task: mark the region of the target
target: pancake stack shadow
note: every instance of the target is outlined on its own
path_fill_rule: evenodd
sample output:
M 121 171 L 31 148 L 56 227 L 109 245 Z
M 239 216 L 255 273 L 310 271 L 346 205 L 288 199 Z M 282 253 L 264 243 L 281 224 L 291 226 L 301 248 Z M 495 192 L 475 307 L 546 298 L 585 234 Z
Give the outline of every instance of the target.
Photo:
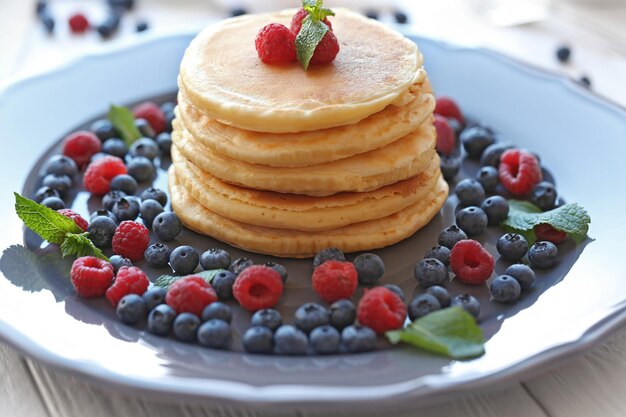
M 389 29 L 347 11 L 338 11 L 332 25 L 343 46 L 335 65 L 311 70 L 307 74 L 295 65 L 288 68 L 271 68 L 249 58 L 255 51 L 245 50 L 212 59 L 209 64 L 201 58 L 210 54 L 212 46 L 221 39 L 250 37 L 267 22 L 287 20 L 290 13 L 255 15 L 232 19 L 202 32 L 191 44 L 181 65 L 178 102 L 174 124 L 170 188 L 173 208 L 187 227 L 249 251 L 285 257 L 309 257 L 325 247 L 337 247 L 348 253 L 388 246 L 408 237 L 429 222 L 439 211 L 447 196 L 448 187 L 441 175 L 432 115 L 435 101 L 416 46 Z M 385 54 L 371 63 L 376 73 L 355 75 L 349 68 L 363 52 L 363 34 L 371 34 L 372 51 L 380 50 L 377 41 L 403 54 L 393 62 Z M 245 80 L 228 85 L 212 71 L 231 59 L 255 78 L 247 84 Z M 352 87 L 354 91 L 341 97 L 325 95 L 307 88 L 307 83 L 325 85 L 324 79 L 340 83 L 343 89 Z M 302 89 L 286 93 L 277 88 L 276 93 L 254 86 L 276 80 L 276 72 Z M 233 79 L 242 79 L 234 68 Z

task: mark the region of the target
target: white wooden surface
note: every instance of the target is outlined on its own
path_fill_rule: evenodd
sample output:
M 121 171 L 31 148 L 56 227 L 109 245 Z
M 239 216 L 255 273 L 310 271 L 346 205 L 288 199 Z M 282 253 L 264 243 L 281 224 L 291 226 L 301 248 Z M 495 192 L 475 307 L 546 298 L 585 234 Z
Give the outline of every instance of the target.
M 498 2 L 483 0 L 442 0 L 432 1 L 398 0 L 412 10 L 413 31 L 457 41 L 490 46 L 554 71 L 562 71 L 573 78 L 587 73 L 592 79 L 596 91 L 626 106 L 626 0 L 598 1 L 555 0 L 548 19 L 532 25 L 505 28 L 493 26 L 485 13 L 474 13 Z M 433 417 L 586 417 L 591 416 L 626 417 L 626 327 L 585 354 L 535 377 L 497 387 L 440 405 L 414 409 L 397 416 L 423 415 Z M 10 347 L 0 344 L 0 417 L 144 416 L 157 417 L 277 416 L 252 410 L 227 408 L 208 404 L 161 403 L 112 391 L 64 374 L 20 356 Z M 63 21 L 57 22 L 60 28 L 52 39 L 44 35 L 33 16 L 34 0 L 0 0 L 0 78 L 53 66 L 71 57 L 99 47 L 101 43 L 94 34 L 74 39 L 68 35 Z M 159 29 L 204 24 L 217 16 L 207 0 L 143 0 L 143 6 L 126 23 L 123 33 L 132 33 L 133 19 L 147 17 Z M 60 16 L 81 7 L 95 17 L 102 12 L 100 1 L 53 0 L 52 4 Z M 554 48 L 563 41 L 574 45 L 573 63 L 564 67 L 554 61 Z M 289 415 L 309 415 L 299 410 L 293 410 Z M 336 413 L 341 416 L 351 413 Z

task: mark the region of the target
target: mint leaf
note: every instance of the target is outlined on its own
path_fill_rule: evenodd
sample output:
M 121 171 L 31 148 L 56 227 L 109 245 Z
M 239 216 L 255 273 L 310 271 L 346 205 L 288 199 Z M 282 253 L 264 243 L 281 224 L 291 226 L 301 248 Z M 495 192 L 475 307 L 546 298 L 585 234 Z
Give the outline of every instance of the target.
M 82 229 L 79 228 L 73 220 L 66 217 L 51 209 L 19 195 L 18 193 L 14 193 L 16 201 L 15 207 L 17 215 L 23 221 L 26 226 L 46 241 L 59 245 L 63 243 L 68 233 L 83 233 Z
M 534 231 L 534 227 L 540 224 L 548 224 L 557 230 L 564 232 L 577 243 L 581 243 L 586 238 L 591 220 L 587 211 L 582 207 L 576 203 L 571 203 L 543 213 L 538 207 L 531 203 L 523 201 L 513 200 L 509 200 L 510 209 L 508 218 L 501 224 L 505 230 L 518 233 L 522 235 L 531 243 L 536 242 L 536 236 Z
M 143 136 L 135 124 L 135 119 L 133 114 L 127 107 L 121 106 L 111 105 L 108 114 L 108 118 L 113 125 L 120 134 L 127 145 L 129 147 L 137 140 Z
M 416 320 L 404 329 L 387 332 L 386 335 L 390 342 L 394 344 L 401 342 L 409 343 L 419 348 L 441 355 L 457 359 L 476 357 L 484 354 L 484 337 L 481 329 L 471 315 L 459 307 L 451 307 L 436 311 Z
M 314 53 L 316 48 L 329 29 L 328 26 L 321 21 L 314 18 L 312 14 L 310 14 L 304 18 L 301 29 L 296 38 L 295 42 L 297 57 L 305 71 L 307 70 L 311 59 Z
M 95 256 L 108 262 L 109 258 L 104 255 L 100 249 L 96 247 L 88 237 L 88 233 L 75 234 L 73 233 L 67 233 L 63 242 L 61 243 L 60 248 L 63 256 L 69 256 L 74 255 L 78 257 L 91 256 Z
M 162 275 L 155 280 L 154 283 L 155 286 L 167 289 L 176 281 L 183 278 L 193 276 L 198 276 L 205 280 L 207 283 L 211 283 L 211 282 L 216 275 L 223 270 L 210 270 L 184 276 Z

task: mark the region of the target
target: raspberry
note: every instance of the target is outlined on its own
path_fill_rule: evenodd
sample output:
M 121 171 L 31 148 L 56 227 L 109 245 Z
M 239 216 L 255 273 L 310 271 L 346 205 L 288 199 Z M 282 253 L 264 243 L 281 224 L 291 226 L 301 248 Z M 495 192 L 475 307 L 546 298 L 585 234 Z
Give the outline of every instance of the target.
M 549 241 L 555 244 L 559 244 L 568 238 L 567 233 L 554 229 L 551 225 L 547 224 L 539 224 L 534 227 L 534 231 L 538 241 Z
M 196 276 L 190 276 L 178 280 L 174 282 L 168 291 L 166 297 L 166 303 L 175 310 L 177 314 L 185 313 L 191 313 L 201 318 L 204 308 L 218 299 L 216 293 L 210 285 L 200 277 Z
M 88 164 L 92 156 L 101 151 L 101 142 L 95 134 L 87 131 L 79 131 L 69 135 L 64 139 L 62 149 L 62 154 L 74 160 L 78 166 L 81 169 Z
M 78 295 L 85 298 L 90 298 L 103 296 L 113 281 L 114 274 L 113 267 L 110 263 L 95 257 L 82 257 L 75 260 L 73 263 L 70 274 L 71 281 Z
M 113 178 L 119 175 L 126 174 L 127 170 L 122 159 L 112 156 L 106 156 L 96 160 L 88 166 L 83 179 L 84 187 L 90 192 L 95 195 L 104 195 L 110 191 L 110 184 Z
M 490 253 L 484 249 L 480 243 L 474 240 L 465 239 L 460 241 L 452 248 L 450 256 L 450 267 L 460 281 L 468 284 L 479 285 L 487 281 L 493 272 L 495 264 L 494 259 Z
M 125 267 L 120 268 L 116 276 L 114 283 L 106 291 L 106 297 L 113 306 L 117 307 L 118 302 L 125 296 L 129 294 L 143 295 L 149 287 L 149 281 L 145 273 L 137 267 Z
M 138 261 L 144 258 L 144 253 L 148 247 L 150 242 L 149 230 L 142 224 L 132 221 L 123 221 L 117 228 L 113 237 L 112 244 L 113 252 L 116 254 L 133 261 Z
M 459 123 L 464 124 L 464 118 L 462 113 L 459 107 L 454 100 L 448 97 L 442 97 L 437 97 L 434 113 L 443 116 L 443 117 L 456 119 Z
M 84 232 L 86 232 L 89 226 L 88 222 L 81 216 L 77 213 L 72 210 L 68 209 L 60 209 L 62 210 L 58 210 L 58 213 L 73 220 Z
M 435 114 L 434 117 L 434 124 L 436 131 L 437 136 L 437 140 L 436 149 L 438 153 L 449 156 L 453 152 L 455 145 L 455 134 L 453 129 L 449 124 L 447 119 L 441 115 Z
M 138 105 L 133 108 L 133 113 L 135 118 L 140 119 L 145 119 L 149 124 L 157 135 L 161 133 L 165 130 L 167 123 L 166 118 L 163 112 L 159 106 L 152 102 L 148 101 Z
M 314 270 L 312 277 L 312 284 L 313 288 L 322 300 L 331 303 L 344 298 L 350 298 L 354 293 L 358 285 L 358 274 L 354 265 L 350 262 L 335 261 L 331 260 L 323 263 Z
M 333 61 L 339 52 L 340 48 L 338 41 L 336 37 L 332 31 L 328 31 L 317 46 L 311 59 L 309 64 L 325 64 Z
M 296 59 L 295 38 L 294 34 L 284 25 L 275 23 L 271 23 L 262 28 L 259 32 L 255 40 L 255 46 L 259 57 L 264 63 L 271 64 L 278 64 L 291 62 Z
M 542 172 L 538 161 L 535 156 L 526 151 L 517 149 L 509 149 L 504 152 L 500 158 L 499 173 L 499 177 L 500 181 L 505 188 L 512 193 L 518 195 L 525 195 L 530 193 L 533 189 L 542 179 Z
M 304 8 L 300 8 L 297 13 L 293 16 L 290 27 L 291 32 L 296 36 L 298 35 L 301 29 L 303 19 L 309 14 Z M 331 31 L 333 30 L 331 22 L 326 18 L 322 22 L 327 25 Z
M 357 309 L 357 317 L 360 324 L 370 327 L 379 335 L 383 334 L 387 331 L 397 329 L 402 327 L 405 321 L 407 314 L 407 309 L 403 301 L 398 295 L 384 287 L 380 286 L 369 290 L 366 288 L 364 294 L 359 302 Z
M 283 285 L 281 275 L 273 269 L 263 265 L 254 265 L 244 269 L 236 279 L 233 288 L 233 295 L 242 307 L 249 311 L 257 311 L 262 309 L 275 307 L 281 298 L 283 291 Z
M 70 29 L 72 33 L 76 33 L 78 34 L 86 32 L 90 25 L 88 20 L 84 14 L 80 13 L 75 13 L 69 18 L 68 22 Z

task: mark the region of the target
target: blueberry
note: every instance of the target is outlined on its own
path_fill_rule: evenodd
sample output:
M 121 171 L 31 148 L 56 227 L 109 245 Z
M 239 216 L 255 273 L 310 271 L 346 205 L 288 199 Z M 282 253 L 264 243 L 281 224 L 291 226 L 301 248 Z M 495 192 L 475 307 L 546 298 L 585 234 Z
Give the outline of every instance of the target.
M 591 88 L 592 83 L 590 78 L 586 75 L 582 75 L 578 80 L 578 84 L 586 88 Z
M 153 128 L 151 126 L 147 120 L 140 118 L 135 120 L 135 125 L 143 137 L 150 138 L 154 138 L 156 135 Z
M 170 256 L 170 266 L 176 275 L 188 275 L 193 273 L 196 269 L 199 263 L 199 254 L 192 246 L 180 246 L 173 250 Z
M 170 256 L 172 251 L 168 246 L 162 243 L 154 243 L 147 248 L 145 252 L 144 257 L 148 265 L 154 268 L 163 268 L 167 266 L 169 261 Z
M 272 269 L 277 272 L 278 272 L 284 285 L 288 278 L 288 272 L 286 268 L 282 265 L 274 262 L 266 262 L 264 265 L 271 268 Z
M 495 226 L 500 225 L 503 221 L 507 219 L 509 211 L 509 204 L 507 200 L 501 196 L 496 195 L 488 198 L 481 204 L 481 208 L 487 216 L 488 220 L 488 225 Z
M 405 302 L 406 298 L 403 290 L 398 286 L 394 284 L 385 284 L 382 286 L 388 289 L 400 297 L 403 302 Z M 331 323 L 332 325 L 332 320 Z
M 452 225 L 445 229 L 439 234 L 438 239 L 438 244 L 446 247 L 451 250 L 458 241 L 467 239 L 467 235 L 460 229 L 456 225 Z
M 371 19 L 377 20 L 379 19 L 379 15 L 377 11 L 373 10 L 370 9 L 365 12 L 365 16 Z
M 340 249 L 336 248 L 327 248 L 318 252 L 315 256 L 313 263 L 313 267 L 316 268 L 325 262 L 331 260 L 339 261 L 344 262 L 345 260 L 345 255 Z
M 460 170 L 462 161 L 460 157 L 442 155 L 440 158 L 440 168 L 443 176 L 446 181 L 451 182 L 456 176 Z
M 139 215 L 140 211 L 140 203 L 136 199 L 128 197 L 124 197 L 117 201 L 114 205 L 112 211 L 116 218 L 121 222 L 129 220 L 132 221 L 136 220 Z
M 138 156 L 131 159 L 130 160 L 127 165 L 128 174 L 135 178 L 139 183 L 149 182 L 155 177 L 156 173 L 155 168 L 153 164 L 149 159 L 142 156 Z
M 146 314 L 146 306 L 142 297 L 136 294 L 128 294 L 121 298 L 116 308 L 117 317 L 124 323 L 132 325 L 137 324 Z
M 255 312 L 252 317 L 251 322 L 251 326 L 263 326 L 269 328 L 272 332 L 279 328 L 283 324 L 281 314 L 277 310 L 273 309 L 262 309 Z
M 243 258 L 238 258 L 232 261 L 231 265 L 229 266 L 229 270 L 235 274 L 235 275 L 239 275 L 242 271 L 251 266 L 255 263 L 250 259 L 246 257 L 241 257 Z
M 123 267 L 132 267 L 133 265 L 131 261 L 130 260 L 119 255 L 112 255 L 109 260 L 114 269 L 114 273 L 117 274 L 118 271 Z
M 395 11 L 394 13 L 394 17 L 397 23 L 402 24 L 406 24 L 408 21 L 408 17 L 405 12 L 399 11 Z
M 69 176 L 65 175 L 48 174 L 43 178 L 42 182 L 42 186 L 49 187 L 58 191 L 62 197 L 66 195 L 70 190 L 73 186 L 73 180 Z
M 460 307 L 476 318 L 479 316 L 481 307 L 479 302 L 476 298 L 471 295 L 467 294 L 463 294 L 457 296 L 453 298 L 450 305 L 453 307 Z
M 143 201 L 148 200 L 154 200 L 160 203 L 164 208 L 167 204 L 168 200 L 167 194 L 162 189 L 151 187 L 144 190 L 141 194 L 141 198 Z
M 198 342 L 203 346 L 215 349 L 229 349 L 232 343 L 232 332 L 229 323 L 218 319 L 212 319 L 199 326 L 197 334 Z
M 52 174 L 62 176 L 67 176 L 71 178 L 78 174 L 78 168 L 74 160 L 66 156 L 62 155 L 53 155 L 47 162 L 45 168 L 45 175 Z
M 135 179 L 131 176 L 126 174 L 122 174 L 117 176 L 112 179 L 110 185 L 110 189 L 113 190 L 121 191 L 128 195 L 134 195 L 137 191 L 138 185 Z
M 490 166 L 484 166 L 477 172 L 476 176 L 476 180 L 479 181 L 486 193 L 493 193 L 496 189 L 499 182 L 498 170 L 494 167 Z
M 149 29 L 149 25 L 148 22 L 144 21 L 141 21 L 137 23 L 135 27 L 135 31 L 138 33 L 146 31 Z
M 104 195 L 102 199 L 102 203 L 104 208 L 105 209 L 112 212 L 114 205 L 123 198 L 128 196 L 123 192 L 121 191 L 110 191 L 110 192 Z
M 330 311 L 322 305 L 315 303 L 305 303 L 296 310 L 294 314 L 294 325 L 306 333 L 310 333 L 315 328 L 324 325 L 329 324 L 330 320 Z
M 241 16 L 247 14 L 247 12 L 245 9 L 241 8 L 235 8 L 230 11 L 231 18 L 232 17 L 236 17 Z
M 112 138 L 103 143 L 102 147 L 102 151 L 106 154 L 118 157 L 124 159 L 128 152 L 128 148 L 126 144 L 122 139 L 116 138 Z
M 44 199 L 41 203 L 43 205 L 53 210 L 60 210 L 65 208 L 65 204 L 64 201 L 57 197 L 51 196 L 53 197 L 48 197 Z
M 557 198 L 557 193 L 554 187 L 554 185 L 546 181 L 542 181 L 535 186 L 531 192 L 531 201 L 536 205 L 543 211 L 551 210 L 555 207 L 555 203 Z
M 163 132 L 157 136 L 156 141 L 159 148 L 164 155 L 170 155 L 172 143 L 171 134 L 167 132 Z
M 118 137 L 118 133 L 112 123 L 107 119 L 96 120 L 91 126 L 90 129 L 103 143 L 110 139 Z
M 358 325 L 350 325 L 342 330 L 341 337 L 341 342 L 349 353 L 369 352 L 375 349 L 377 340 L 376 333 L 369 327 Z
M 177 238 L 180 234 L 182 230 L 182 224 L 179 218 L 175 213 L 171 212 L 163 212 L 156 217 L 153 222 L 152 227 L 154 232 L 158 238 L 164 241 L 171 241 Z
M 232 312 L 230 307 L 226 304 L 218 301 L 219 302 L 214 302 L 205 307 L 202 314 L 202 321 L 207 321 L 215 319 L 221 320 L 227 323 L 231 323 L 232 319 Z
M 93 244 L 99 248 L 107 248 L 111 247 L 113 237 L 117 228 L 117 223 L 110 218 L 105 216 L 99 216 L 92 219 L 88 227 L 89 238 L 93 243 Z
M 371 285 L 376 283 L 385 273 L 385 266 L 383 260 L 378 255 L 371 253 L 365 253 L 356 257 L 354 261 L 354 265 L 357 271 L 359 283 L 363 285 Z
M 480 166 L 491 166 L 497 168 L 499 165 L 501 155 L 507 150 L 516 147 L 510 143 L 494 143 L 486 148 L 482 154 L 480 160 Z
M 538 269 L 548 269 L 554 266 L 556 263 L 558 255 L 558 248 L 552 242 L 546 241 L 539 241 L 532 245 L 528 253 L 528 258 L 532 267 Z
M 176 317 L 176 313 L 173 308 L 166 304 L 161 304 L 154 307 L 149 313 L 147 327 L 149 332 L 161 336 L 166 336 L 170 332 L 173 323 Z
M 140 215 L 146 227 L 150 229 L 152 228 L 155 218 L 159 215 L 164 212 L 164 210 L 160 203 L 154 200 L 146 200 L 141 202 L 140 209 Z
M 316 353 L 321 354 L 330 354 L 337 353 L 339 349 L 341 338 L 339 331 L 335 328 L 329 325 L 325 325 L 316 328 L 312 331 L 309 337 L 311 346 Z
M 119 223 L 117 219 L 113 213 L 107 210 L 103 209 L 99 209 L 92 213 L 90 217 L 90 222 L 91 222 L 97 217 L 104 216 L 102 217 L 107 217 L 114 221 L 116 224 L 120 224 Z
M 45 199 L 49 197 L 53 197 L 60 198 L 61 196 L 59 192 L 51 187 L 43 186 L 38 189 L 35 194 L 34 199 L 37 203 L 42 203 Z
M 472 179 L 467 178 L 460 181 L 455 187 L 454 191 L 460 203 L 465 206 L 474 206 L 479 205 L 485 198 L 485 191 L 483 187 L 479 181 Z
M 228 269 L 231 263 L 231 256 L 226 250 L 218 248 L 212 248 L 202 254 L 200 259 L 200 263 L 204 270 L 209 270 Z
M 150 311 L 159 305 L 164 304 L 167 292 L 165 288 L 158 287 L 154 287 L 147 290 L 142 296 L 146 305 L 147 310 Z
M 306 334 L 300 330 L 290 325 L 283 325 L 278 328 L 274 334 L 275 349 L 276 353 L 287 355 L 305 355 L 308 348 L 308 339 Z
M 501 275 L 494 278 L 489 285 L 489 289 L 492 300 L 503 303 L 509 303 L 518 299 L 521 293 L 521 287 L 517 280 L 510 276 L 506 275 Z
M 517 262 L 523 258 L 528 250 L 528 243 L 522 235 L 515 233 L 507 233 L 501 236 L 496 245 L 496 249 L 503 259 L 512 262 Z
M 535 274 L 533 270 L 528 266 L 524 264 L 513 264 L 506 269 L 505 274 L 512 277 L 517 280 L 520 285 L 522 290 L 526 290 L 530 289 L 533 285 L 535 280 Z
M 186 342 L 192 342 L 196 341 L 196 336 L 198 327 L 202 324 L 199 318 L 193 314 L 189 313 L 181 313 L 174 319 L 173 324 L 173 330 L 176 337 L 180 340 Z
M 460 136 L 460 140 L 470 159 L 479 160 L 487 147 L 495 143 L 495 139 L 493 134 L 490 130 L 480 126 L 474 126 L 464 130 Z
M 107 14 L 107 16 L 103 22 L 96 27 L 96 29 L 100 36 L 104 39 L 110 38 L 114 33 L 118 30 L 120 22 L 120 14 L 113 12 Z
M 407 309 L 410 320 L 415 320 L 428 314 L 434 311 L 441 309 L 441 305 L 436 297 L 428 293 L 424 293 L 417 296 L 410 302 Z
M 172 134 L 171 133 L 173 130 L 173 122 L 175 118 L 175 114 L 173 109 L 165 108 L 169 104 L 173 105 L 173 103 L 165 103 L 162 107 L 162 111 L 163 111 L 166 121 L 164 132 Z M 163 140 L 158 142 L 159 146 L 164 153 L 165 151 L 164 145 L 166 145 L 166 141 Z M 171 148 L 171 142 L 170 144 L 170 150 Z M 169 153 L 166 154 L 169 155 Z M 157 139 L 158 140 L 158 136 Z
M 176 105 L 174 102 L 170 101 L 163 103 L 160 107 L 161 111 L 164 113 L 170 113 L 175 111 Z
M 273 352 L 274 348 L 274 334 L 270 329 L 264 326 L 252 326 L 244 334 L 242 340 L 245 351 L 250 353 L 269 354 Z
M 470 206 L 459 211 L 456 215 L 456 224 L 461 229 L 469 236 L 476 236 L 481 234 L 486 230 L 488 223 L 488 218 L 485 212 L 480 207 Z
M 341 299 L 331 304 L 330 309 L 329 323 L 331 325 L 339 330 L 341 330 L 348 326 L 352 325 L 356 319 L 356 306 L 351 300 L 347 299 Z
M 556 52 L 556 56 L 559 62 L 563 63 L 567 63 L 570 59 L 571 53 L 571 49 L 566 45 L 562 45 L 557 48 Z
M 422 260 L 414 267 L 414 276 L 420 286 L 427 288 L 434 285 L 439 285 L 445 282 L 448 278 L 448 271 L 446 266 L 440 261 L 434 258 L 427 258 Z
M 440 245 L 436 245 L 427 251 L 424 258 L 433 258 L 438 260 L 448 267 L 449 264 L 449 259 L 451 251 L 450 249 L 444 246 Z
M 223 300 L 227 300 L 233 297 L 232 291 L 234 283 L 236 279 L 236 275 L 230 271 L 222 270 L 215 275 L 211 283 L 219 299 Z
M 451 302 L 451 296 L 447 289 L 443 287 L 439 286 L 432 286 L 426 289 L 426 294 L 429 294 L 433 296 L 438 300 L 441 307 L 444 308 L 449 306 Z
M 158 146 L 154 140 L 150 138 L 141 138 L 133 143 L 130 149 L 130 155 L 133 157 L 144 157 L 150 160 L 154 160 L 159 154 L 159 150 Z

